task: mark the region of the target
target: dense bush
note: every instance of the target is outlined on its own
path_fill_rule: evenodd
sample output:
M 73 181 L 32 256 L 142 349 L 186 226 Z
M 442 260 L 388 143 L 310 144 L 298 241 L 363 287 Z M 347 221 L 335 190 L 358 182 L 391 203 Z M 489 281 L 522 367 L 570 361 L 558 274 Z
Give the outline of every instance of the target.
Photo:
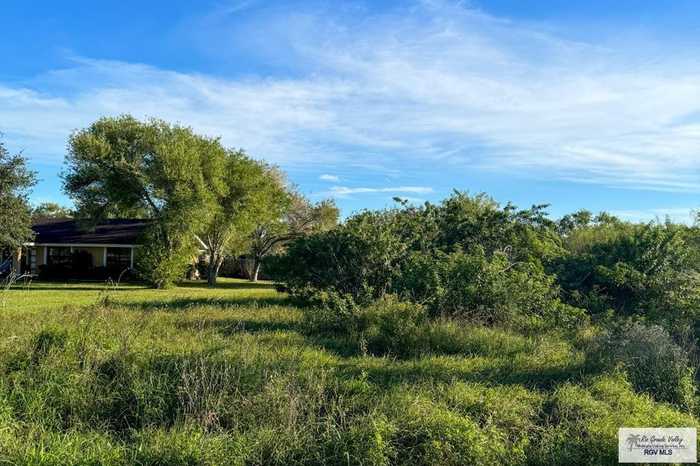
M 561 303 L 554 277 L 546 274 L 541 260 L 559 253 L 559 246 L 553 229 L 544 217 L 541 206 L 520 212 L 510 205 L 502 209 L 494 202 L 484 196 L 471 197 L 462 193 L 456 193 L 438 206 L 427 204 L 420 208 L 408 207 L 377 212 L 364 212 L 353 217 L 336 229 L 302 238 L 291 244 L 284 255 L 275 259 L 268 270 L 293 294 L 306 300 L 317 291 L 336 293 L 365 306 L 391 292 L 403 299 L 424 305 L 432 316 L 449 315 L 486 323 L 509 323 L 531 319 L 571 323 L 580 317 L 580 312 Z
M 178 246 L 166 247 L 155 233 L 150 233 L 146 239 L 146 244 L 138 250 L 136 257 L 136 268 L 138 277 L 156 288 L 169 288 L 177 281 L 183 278 L 187 269 L 192 263 L 197 252 L 185 241 Z
M 302 238 L 292 244 L 270 267 L 273 277 L 295 296 L 306 299 L 317 291 L 337 292 L 352 299 L 359 305 L 366 305 L 388 293 L 425 306 L 431 316 L 449 315 L 489 324 L 545 325 L 572 326 L 584 321 L 585 317 L 642 315 L 668 328 L 677 340 L 694 340 L 700 333 L 700 277 L 696 245 L 700 244 L 698 229 L 666 223 L 631 224 L 604 213 L 596 216 L 584 211 L 566 216 L 556 223 L 548 220 L 542 206 L 519 211 L 510 204 L 502 208 L 486 196 L 471 196 L 457 192 L 441 203 L 361 213 L 351 217 L 336 229 Z
M 393 280 L 397 275 L 408 250 L 408 245 L 400 234 L 401 216 L 398 211 L 364 212 L 350 219 L 341 227 L 300 238 L 291 244 L 283 256 L 269 261 L 266 268 L 276 280 L 283 282 L 289 290 L 298 295 L 308 292 L 309 287 L 320 290 L 330 290 L 349 295 L 359 303 L 368 303 L 382 296 L 389 291 Z
M 335 291 L 322 291 L 308 290 L 309 295 L 305 299 L 309 305 L 304 311 L 305 327 L 309 332 L 356 335 L 367 329 L 367 313 L 365 309 L 357 304 L 351 295 L 339 293 Z
M 591 340 L 588 355 L 588 364 L 599 368 L 624 370 L 635 389 L 649 394 L 657 400 L 673 403 L 681 408 L 690 411 L 694 407 L 695 399 L 694 371 L 690 364 L 687 352 L 677 345 L 665 329 L 657 325 L 647 325 L 637 322 L 628 322 L 602 331 Z
M 698 265 L 693 259 L 694 255 L 680 228 L 671 224 L 656 224 L 634 225 L 608 219 L 605 223 L 587 224 L 572 231 L 565 237 L 566 253 L 552 262 L 552 269 L 565 292 L 564 296 L 572 304 L 587 309 L 594 314 L 612 310 L 619 315 L 642 314 L 657 320 L 667 320 L 692 317 L 700 303 L 700 292 L 697 269 Z
M 310 333 L 324 333 L 349 338 L 361 345 L 363 349 L 375 354 L 390 354 L 401 356 L 417 354 L 422 350 L 421 340 L 425 330 L 426 314 L 424 308 L 418 304 L 399 301 L 395 296 L 389 295 L 366 306 L 358 306 L 350 295 L 343 295 L 333 292 L 319 292 L 314 299 L 314 306 L 307 308 L 304 313 L 306 327 Z
M 520 317 L 545 316 L 552 316 L 563 307 L 558 299 L 558 292 L 552 277 L 547 276 L 538 264 L 529 262 L 513 263 L 506 254 L 499 253 L 487 258 L 481 249 L 477 248 L 472 254 L 454 253 L 447 258 L 447 269 L 442 279 L 440 288 L 444 291 L 437 304 L 436 310 L 446 314 L 468 317 L 486 323 L 509 323 Z
M 560 254 L 559 238 L 553 228 L 553 222 L 547 218 L 546 205 L 536 205 L 529 209 L 519 210 L 510 203 L 501 208 L 494 200 L 484 194 L 473 196 L 457 191 L 438 205 L 427 204 L 418 214 L 414 223 L 425 224 L 434 224 L 432 236 L 426 236 L 423 227 L 414 233 L 421 237 L 423 242 L 442 251 L 471 250 L 476 247 L 482 248 L 488 256 L 499 251 L 508 252 L 514 261 L 538 261 Z

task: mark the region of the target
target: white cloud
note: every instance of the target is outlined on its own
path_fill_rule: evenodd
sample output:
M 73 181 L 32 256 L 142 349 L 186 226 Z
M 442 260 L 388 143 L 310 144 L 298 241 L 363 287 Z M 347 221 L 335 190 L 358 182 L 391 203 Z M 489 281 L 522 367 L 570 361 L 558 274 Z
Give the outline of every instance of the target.
M 355 166 L 425 167 L 425 171 L 481 169 L 536 174 L 579 182 L 670 191 L 699 191 L 700 170 L 700 64 L 670 46 L 665 56 L 645 57 L 642 50 L 622 50 L 566 40 L 537 27 L 502 20 L 450 2 L 421 2 L 400 14 L 365 17 L 317 15 L 303 21 L 290 21 L 284 36 L 292 60 L 303 70 L 292 78 L 227 79 L 169 71 L 145 65 L 101 60 L 77 59 L 71 67 L 50 72 L 23 86 L 0 84 L 0 131 L 31 158 L 60 163 L 68 133 L 105 114 L 131 113 L 138 117 L 154 116 L 191 125 L 198 131 L 222 136 L 224 142 L 287 168 L 298 165 Z M 286 12 L 257 25 L 258 37 L 279 26 Z M 341 191 L 378 188 L 337 188 Z M 232 22 L 237 15 L 222 16 Z M 224 48 L 231 44 L 215 42 Z
M 324 193 L 320 193 L 321 196 L 341 197 L 348 197 L 352 195 L 359 194 L 392 193 L 392 194 L 411 193 L 420 193 L 424 194 L 433 192 L 432 187 L 416 186 L 379 187 L 356 187 L 334 186 Z
M 323 174 L 319 176 L 319 179 L 323 181 L 338 182 L 340 181 L 339 177 L 335 175 L 327 174 Z

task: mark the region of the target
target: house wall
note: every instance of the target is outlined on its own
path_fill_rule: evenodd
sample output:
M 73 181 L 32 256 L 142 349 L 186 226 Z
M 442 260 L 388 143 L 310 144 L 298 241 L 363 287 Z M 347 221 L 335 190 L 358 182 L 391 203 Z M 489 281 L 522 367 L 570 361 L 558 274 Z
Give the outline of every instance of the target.
M 33 248 L 35 250 L 36 254 L 36 265 L 39 266 L 45 265 L 45 247 L 43 246 L 37 246 Z
M 43 267 L 47 265 L 48 253 L 48 249 L 55 246 L 34 245 L 23 248 L 21 260 L 17 262 L 17 258 L 13 258 L 13 263 L 21 263 L 22 272 L 36 274 L 40 273 Z M 57 247 L 71 248 L 73 252 L 83 251 L 88 253 L 92 257 L 92 268 L 100 268 L 105 267 L 106 253 L 109 248 L 108 246 L 93 246 L 89 247 L 79 246 L 62 245 Z M 134 247 L 128 246 L 127 247 L 119 248 L 131 254 L 131 257 L 126 257 L 133 262 L 133 253 Z M 128 259 L 125 265 L 122 258 L 122 266 L 128 269 L 129 263 Z
M 85 251 L 92 255 L 93 261 L 93 267 L 102 267 L 105 265 L 104 258 L 105 247 L 74 247 L 73 251 Z M 38 267 L 46 265 L 46 252 L 47 246 L 32 246 L 31 248 L 36 252 L 36 266 Z

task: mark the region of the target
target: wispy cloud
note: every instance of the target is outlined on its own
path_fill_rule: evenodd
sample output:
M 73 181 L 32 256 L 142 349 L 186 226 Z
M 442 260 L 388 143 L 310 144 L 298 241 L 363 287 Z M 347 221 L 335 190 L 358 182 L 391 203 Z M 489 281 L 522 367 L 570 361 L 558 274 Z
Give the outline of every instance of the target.
M 330 188 L 330 190 L 321 194 L 324 195 L 334 197 L 346 197 L 357 194 L 364 194 L 387 193 L 395 194 L 410 193 L 432 193 L 433 191 L 432 187 L 416 186 L 379 187 L 356 187 L 334 186 Z
M 285 52 L 300 70 L 287 78 L 273 77 L 228 79 L 163 70 L 148 65 L 78 58 L 71 67 L 44 74 L 23 86 L 0 84 L 0 130 L 31 157 L 60 162 L 67 134 L 102 115 L 129 112 L 139 117 L 153 116 L 186 123 L 207 134 L 223 136 L 223 142 L 287 167 L 322 163 L 329 167 L 378 164 L 423 167 L 426 172 L 473 170 L 512 171 L 586 183 L 670 191 L 700 191 L 700 101 L 700 63 L 671 48 L 665 56 L 646 57 L 643 50 L 624 50 L 571 41 L 534 26 L 495 18 L 460 4 L 436 0 L 417 3 L 400 13 L 358 17 L 330 13 L 294 12 L 284 34 Z M 278 11 L 254 24 L 260 38 L 277 29 L 289 11 Z M 338 188 L 337 195 L 349 195 L 378 188 Z M 235 21 L 236 15 L 223 15 L 220 21 Z M 232 45 L 216 41 L 220 48 Z
M 319 179 L 323 181 L 335 182 L 339 182 L 340 180 L 340 178 L 336 175 L 327 174 L 323 174 L 319 176 Z

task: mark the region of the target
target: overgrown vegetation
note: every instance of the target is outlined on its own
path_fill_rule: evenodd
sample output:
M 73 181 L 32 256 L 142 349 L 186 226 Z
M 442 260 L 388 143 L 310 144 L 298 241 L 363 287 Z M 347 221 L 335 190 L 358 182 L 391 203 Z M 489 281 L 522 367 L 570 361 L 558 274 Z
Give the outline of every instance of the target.
M 97 288 L 83 285 L 58 287 L 44 284 L 11 290 L 7 309 L 0 316 L 0 461 L 12 464 L 184 464 L 353 464 L 376 465 L 401 464 L 615 464 L 617 460 L 617 429 L 621 426 L 698 426 L 692 408 L 654 400 L 623 367 L 590 364 L 590 357 L 608 338 L 589 326 L 568 333 L 556 329 L 520 331 L 444 317 L 432 318 L 426 307 L 388 296 L 368 306 L 358 306 L 352 299 L 328 298 L 331 307 L 346 302 L 346 318 L 300 310 L 269 285 L 223 280 L 216 289 L 189 282 L 168 292 L 131 287 L 109 290 L 96 301 Z M 670 348 L 667 336 L 652 329 L 657 349 Z M 32 299 L 43 304 L 29 311 L 22 303 Z M 91 305 L 73 306 L 82 296 Z M 628 335 L 631 342 L 650 336 Z
M 585 344 L 590 367 L 623 373 L 635 389 L 691 413 L 695 403 L 699 305 L 700 299 L 698 249 L 699 228 L 669 223 L 632 224 L 603 213 L 595 217 L 584 210 L 555 221 L 549 219 L 542 205 L 521 211 L 510 205 L 502 207 L 484 195 L 474 196 L 457 192 L 440 204 L 415 207 L 403 204 L 393 209 L 355 214 L 338 228 L 301 237 L 269 264 L 275 278 L 306 308 L 308 327 L 364 342 L 371 353 L 406 357 L 426 353 L 446 342 L 437 343 L 430 333 L 443 326 L 488 326 L 532 333 L 554 328 L 571 332 L 588 331 L 597 335 Z
M 512 205 L 501 206 L 486 196 L 457 192 L 438 204 L 410 205 L 400 200 L 398 208 L 361 212 L 338 224 L 338 210 L 332 202 L 311 203 L 285 181 L 282 172 L 180 126 L 125 117 L 102 119 L 71 137 L 65 187 L 76 203 L 78 217 L 143 216 L 152 221 L 138 258 L 141 277 L 158 289 L 175 285 L 197 254 L 198 242 L 208 250 L 208 286 L 189 281 L 165 294 L 132 286 L 98 294 L 88 284 L 81 290 L 43 285 L 4 289 L 0 317 L 0 463 L 57 464 L 521 464 L 615 464 L 619 426 L 697 426 L 698 340 L 700 336 L 700 228 L 668 223 L 630 224 L 607 214 L 574 213 L 554 222 L 541 205 L 521 210 Z M 3 244 L 20 245 L 30 213 L 24 196 L 33 179 L 20 158 L 9 158 L 0 145 L 0 167 L 16 178 L 0 194 L 21 207 L 16 230 L 0 231 Z M 215 287 L 224 259 L 242 255 L 251 280 L 256 281 L 263 261 L 279 292 L 269 285 L 228 281 Z M 53 205 L 38 210 L 63 216 Z

